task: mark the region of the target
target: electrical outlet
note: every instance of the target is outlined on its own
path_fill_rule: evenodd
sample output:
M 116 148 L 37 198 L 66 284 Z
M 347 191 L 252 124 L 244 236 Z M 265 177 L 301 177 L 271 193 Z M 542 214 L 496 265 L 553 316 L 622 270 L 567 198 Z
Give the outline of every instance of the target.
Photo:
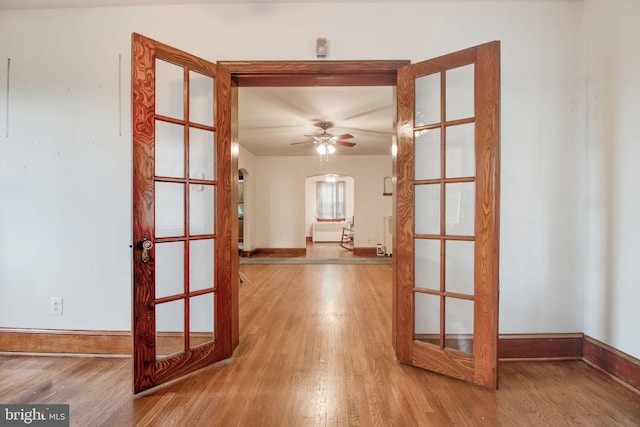
M 60 317 L 63 313 L 63 298 L 61 297 L 51 297 L 50 306 L 50 314 L 55 315 L 60 315 Z

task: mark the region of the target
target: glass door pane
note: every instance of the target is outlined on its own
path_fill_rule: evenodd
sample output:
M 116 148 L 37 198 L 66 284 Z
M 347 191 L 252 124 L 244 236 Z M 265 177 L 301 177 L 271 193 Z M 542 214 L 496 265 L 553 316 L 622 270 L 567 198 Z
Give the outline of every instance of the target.
M 156 244 L 155 270 L 156 326 L 156 357 L 163 358 L 186 352 L 193 348 L 214 343 L 214 292 L 215 237 L 201 238 L 215 235 L 215 204 L 216 184 L 215 179 L 214 78 L 162 60 L 156 60 L 156 83 L 155 158 L 155 220 L 156 238 L 164 239 Z M 185 70 L 189 78 L 185 83 Z
M 475 177 L 475 135 L 474 133 L 475 127 L 473 123 L 451 126 L 446 128 L 446 141 L 445 145 L 446 149 L 446 177 L 449 178 Z
M 185 203 L 184 184 L 178 183 L 160 182 L 156 182 L 155 187 L 156 202 L 155 205 L 156 237 L 165 237 L 184 236 L 185 232 L 185 219 L 184 215 L 185 209 Z
M 452 349 L 473 355 L 474 309 L 474 302 L 471 300 L 452 298 L 445 298 L 445 348 Z
M 475 184 L 471 182 L 469 183 L 454 183 L 446 184 L 446 235 L 452 235 L 474 236 L 475 223 Z
M 416 340 L 438 346 L 443 349 L 473 353 L 474 238 L 475 220 L 475 173 L 474 66 L 469 65 L 419 77 L 415 81 L 414 164 L 414 231 L 414 287 L 426 290 L 414 292 L 414 335 Z M 452 297 L 451 294 L 459 294 L 465 298 Z M 445 108 L 441 115 L 442 104 Z
M 441 147 L 441 129 L 435 128 L 416 132 L 415 139 L 415 180 L 422 180 L 439 179 L 441 176 L 441 157 L 440 153 Z
M 446 121 L 450 122 L 456 120 L 474 117 L 474 93 L 474 65 L 471 64 L 466 66 L 450 69 L 446 71 Z
M 183 351 L 185 335 L 184 326 L 184 301 L 182 299 L 159 304 L 156 304 L 155 310 L 156 314 L 156 358 L 161 359 Z
M 441 110 L 441 73 L 437 73 L 417 78 L 415 82 L 415 127 L 419 127 L 439 123 L 442 117 Z
M 415 234 L 440 234 L 440 216 L 441 212 L 440 191 L 441 186 L 438 184 L 430 184 L 426 185 L 417 185 L 415 188 Z
M 460 241 L 450 240 L 446 242 L 445 275 L 445 290 L 448 292 L 463 294 L 471 296 L 474 295 L 474 251 L 475 243 L 472 241 Z
M 214 292 L 207 293 L 189 298 L 190 311 L 189 312 L 190 319 L 189 326 L 189 336 L 190 348 L 194 348 L 206 344 L 212 343 L 214 339 Z
M 436 295 L 414 292 L 414 299 L 415 303 L 414 310 L 415 316 L 414 320 L 415 324 L 415 332 L 414 339 L 428 344 L 439 346 L 441 345 L 440 328 L 440 297 Z
M 215 207 L 215 186 L 211 185 L 191 184 L 190 189 L 189 230 L 190 236 L 214 234 Z
M 190 127 L 189 148 L 189 162 L 190 178 L 195 179 L 206 180 L 215 181 L 215 151 L 214 132 L 209 130 L 204 130 Z
M 197 72 L 189 70 L 189 85 L 190 89 L 189 98 L 190 122 L 209 126 L 213 126 L 214 116 L 214 79 Z
M 414 251 L 415 253 L 415 287 L 418 288 L 434 290 L 440 290 L 441 252 L 440 247 L 441 245 L 439 240 L 423 239 L 416 239 Z
M 155 125 L 155 172 L 156 176 L 183 178 L 185 171 L 185 167 L 184 157 L 185 153 L 184 144 L 184 126 L 156 120 Z
M 160 59 L 155 59 L 155 113 L 159 115 L 182 120 L 184 117 L 184 101 L 183 97 L 184 93 L 184 68 Z
M 189 242 L 190 247 L 189 252 L 189 272 L 190 290 L 191 292 L 214 288 L 214 270 L 215 266 L 212 261 L 214 258 L 214 239 L 207 239 L 203 240 L 193 240 Z
M 185 288 L 184 277 L 184 261 L 185 257 L 184 242 L 179 241 L 177 242 L 166 242 L 156 243 L 155 248 L 155 261 L 156 265 L 155 272 L 155 297 L 156 299 L 183 294 Z

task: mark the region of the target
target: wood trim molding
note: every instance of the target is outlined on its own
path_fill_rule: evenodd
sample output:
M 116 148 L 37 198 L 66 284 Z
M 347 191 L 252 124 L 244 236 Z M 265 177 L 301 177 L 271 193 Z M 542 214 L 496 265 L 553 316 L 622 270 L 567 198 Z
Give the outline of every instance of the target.
M 257 248 L 253 251 L 253 255 L 278 255 L 299 256 L 306 256 L 306 247 L 304 248 Z
M 573 334 L 503 334 L 499 336 L 498 345 L 498 358 L 503 361 L 513 359 L 559 360 L 581 360 L 582 356 L 583 334 L 579 333 Z
M 640 359 L 637 359 L 591 337 L 585 336 L 583 342 L 583 361 L 591 366 L 603 371 L 609 374 L 626 385 L 640 391 Z
M 375 60 L 353 61 L 331 61 L 322 60 L 318 61 L 218 61 L 219 65 L 228 69 L 238 86 L 264 87 L 271 86 L 395 86 L 397 69 L 411 62 L 407 60 Z
M 353 253 L 355 256 L 368 257 L 377 257 L 377 248 L 375 247 L 354 247 L 353 249 Z
M 92 355 L 107 355 L 132 356 L 132 336 L 130 331 L 99 331 L 75 330 L 28 329 L 0 328 L 0 352 L 31 353 L 83 354 Z
M 244 257 L 251 257 L 256 255 L 256 249 L 251 250 L 245 251 L 243 249 L 241 256 Z
M 498 354 L 501 361 L 534 360 L 581 360 L 589 365 L 610 375 L 622 383 L 640 392 L 640 360 L 581 333 L 573 334 L 501 334 L 498 341 Z M 68 355 L 123 356 L 130 357 L 132 353 L 132 339 L 130 331 L 102 331 L 0 328 L 0 353 L 68 354 Z

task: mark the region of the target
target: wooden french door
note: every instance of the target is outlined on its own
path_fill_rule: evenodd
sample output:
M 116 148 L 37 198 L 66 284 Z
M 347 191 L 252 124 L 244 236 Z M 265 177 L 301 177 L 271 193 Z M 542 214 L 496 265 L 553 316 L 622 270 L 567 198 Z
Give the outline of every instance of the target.
M 401 68 L 398 73 L 398 129 L 395 204 L 396 213 L 393 340 L 399 361 L 495 389 L 499 386 L 497 347 L 498 338 L 499 184 L 500 80 L 499 42 L 493 42 Z
M 134 277 L 133 288 L 133 326 L 134 392 L 138 393 L 230 356 L 237 341 L 232 330 L 237 314 L 237 282 L 232 279 L 232 211 L 230 119 L 231 106 L 230 75 L 222 67 L 134 33 L 132 43 L 133 194 Z

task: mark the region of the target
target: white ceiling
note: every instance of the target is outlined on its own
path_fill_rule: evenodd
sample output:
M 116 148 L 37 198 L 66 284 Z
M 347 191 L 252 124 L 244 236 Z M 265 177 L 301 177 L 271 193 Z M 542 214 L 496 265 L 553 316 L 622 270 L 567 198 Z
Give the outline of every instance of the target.
M 313 138 L 304 136 L 317 134 L 323 132 L 315 125 L 320 121 L 330 121 L 334 126 L 326 131 L 332 135 L 351 134 L 354 138 L 347 140 L 357 144 L 353 147 L 338 146 L 335 155 L 386 155 L 391 153 L 393 126 L 393 87 L 327 87 L 239 87 L 239 141 L 242 146 L 257 156 L 282 156 L 317 155 Z M 310 143 L 292 145 L 290 144 L 306 141 Z
M 102 7 L 119 6 L 152 5 L 206 4 L 243 3 L 318 3 L 320 0 L 0 0 L 0 10 L 29 9 L 70 8 Z M 393 2 L 392 0 L 321 0 L 325 3 L 388 3 Z M 485 0 L 403 0 L 404 2 L 415 3 L 425 3 L 437 1 L 446 1 L 450 2 L 461 1 L 487 1 Z M 569 2 L 573 1 L 580 2 L 585 0 L 532 0 L 544 2 L 544 1 Z M 528 0 L 496 0 L 498 1 L 513 2 L 526 1 Z
M 256 3 L 317 3 L 319 0 L 212 0 L 0 0 L 0 10 L 27 9 L 73 8 L 100 7 L 124 6 L 147 5 L 170 5 L 193 4 Z M 357 0 L 324 0 L 325 3 L 349 3 L 358 2 Z M 367 0 L 368 3 L 382 3 L 389 2 L 389 0 Z M 426 0 L 407 0 L 410 2 L 422 2 Z

